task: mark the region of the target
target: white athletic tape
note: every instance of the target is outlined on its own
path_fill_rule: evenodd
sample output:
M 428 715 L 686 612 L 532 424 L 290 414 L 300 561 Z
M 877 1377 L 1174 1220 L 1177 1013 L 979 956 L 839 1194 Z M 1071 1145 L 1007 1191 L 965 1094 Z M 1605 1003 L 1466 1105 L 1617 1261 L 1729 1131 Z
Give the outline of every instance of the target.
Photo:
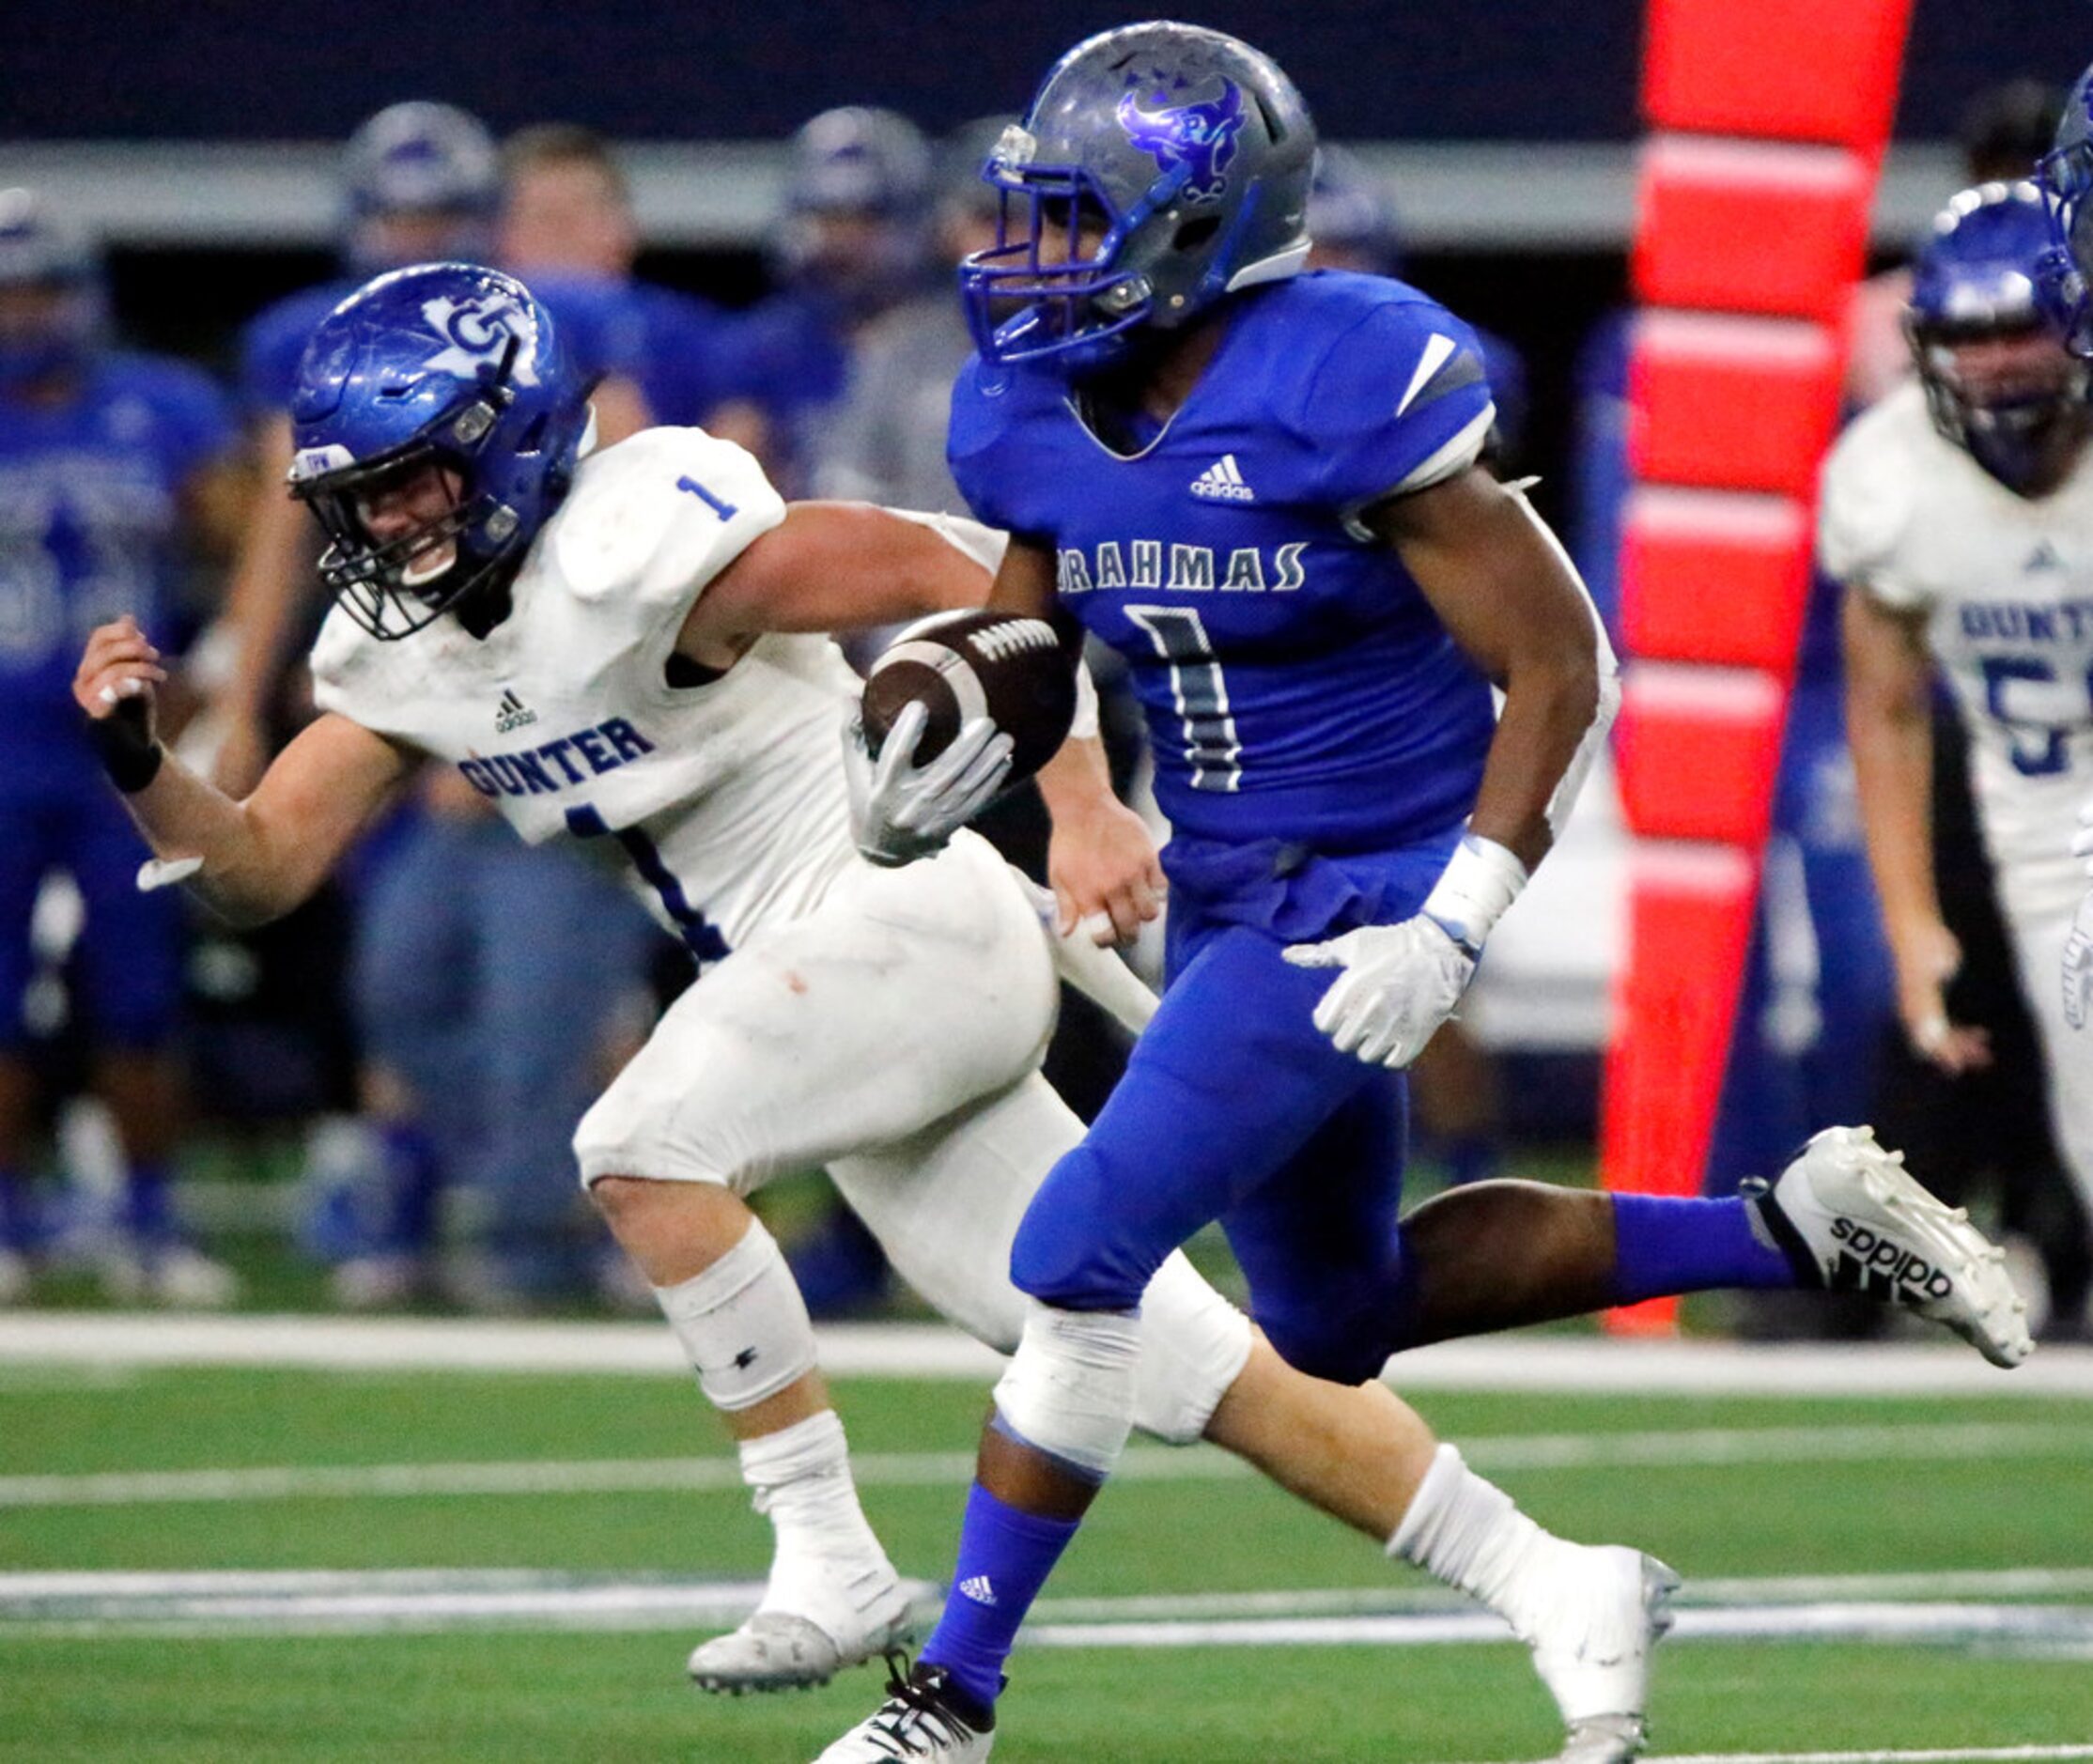
M 142 893 L 147 893 L 182 883 L 202 870 L 205 860 L 198 855 L 170 859 L 149 859 L 141 865 L 136 877 L 136 889 Z
M 994 1391 L 996 1405 L 1004 1424 L 1023 1441 L 1102 1480 L 1109 1475 L 1124 1449 L 1132 1426 L 1140 1346 L 1139 1313 L 1065 1311 L 1031 1303 L 1016 1354 Z
M 816 1351 L 806 1306 L 775 1241 L 760 1221 L 752 1221 L 741 1240 L 703 1273 L 671 1289 L 655 1288 L 657 1298 L 683 1347 L 705 1395 L 716 1406 L 730 1413 L 747 1409 L 782 1391 L 815 1367 Z

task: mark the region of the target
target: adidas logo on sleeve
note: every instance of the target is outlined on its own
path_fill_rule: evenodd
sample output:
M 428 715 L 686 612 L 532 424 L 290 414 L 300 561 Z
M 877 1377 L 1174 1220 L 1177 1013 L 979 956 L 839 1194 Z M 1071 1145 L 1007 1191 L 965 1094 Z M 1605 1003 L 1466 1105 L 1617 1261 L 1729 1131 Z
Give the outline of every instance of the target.
M 1243 478 L 1233 455 L 1230 454 L 1222 456 L 1191 482 L 1189 488 L 1194 495 L 1208 499 L 1249 503 L 1255 500 L 1254 492 Z

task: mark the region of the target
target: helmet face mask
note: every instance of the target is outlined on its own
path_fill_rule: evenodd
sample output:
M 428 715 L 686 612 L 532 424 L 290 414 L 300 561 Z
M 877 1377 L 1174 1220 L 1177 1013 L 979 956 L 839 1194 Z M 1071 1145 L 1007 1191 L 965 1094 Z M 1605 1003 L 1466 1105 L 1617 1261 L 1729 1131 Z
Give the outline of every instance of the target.
M 2037 280 L 2041 303 L 2073 355 L 2093 360 L 2093 298 L 2089 298 L 2087 266 L 2093 259 L 2093 69 L 2089 69 L 2074 86 L 2067 101 L 2053 150 L 2039 162 L 2036 178 L 2047 197 L 2052 248 L 2044 254 Z
M 1935 428 L 2010 490 L 2028 495 L 2046 486 L 2084 434 L 2087 371 L 2069 354 L 2050 318 L 2039 286 L 2049 255 L 2050 204 L 2031 183 L 1986 184 L 1959 193 L 1939 215 L 1917 260 L 1904 326 Z
M 1104 33 L 1073 49 L 1048 74 L 1024 123 L 1005 131 L 982 175 L 1002 198 L 997 243 L 961 264 L 960 282 L 970 325 L 984 360 L 1000 364 L 1036 362 L 1078 379 L 1126 359 L 1142 328 L 1164 333 L 1192 322 L 1229 292 L 1296 273 L 1310 248 L 1304 217 L 1315 144 L 1312 123 L 1290 81 L 1269 59 L 1236 39 L 1197 26 L 1156 23 Z
M 545 309 L 513 278 L 462 265 L 431 265 L 381 276 L 339 306 L 317 330 L 302 363 L 293 415 L 297 449 L 290 475 L 291 493 L 311 507 L 330 543 L 320 564 L 321 578 L 348 616 L 376 638 L 391 641 L 419 631 L 487 585 L 505 581 L 562 498 L 588 437 L 585 389 L 571 376 Z

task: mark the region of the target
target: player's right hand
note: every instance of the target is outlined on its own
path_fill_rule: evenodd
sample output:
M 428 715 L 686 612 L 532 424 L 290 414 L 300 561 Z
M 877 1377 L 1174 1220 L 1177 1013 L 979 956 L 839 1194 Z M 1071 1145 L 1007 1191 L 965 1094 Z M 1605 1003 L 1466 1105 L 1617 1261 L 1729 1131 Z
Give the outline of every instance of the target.
M 1013 739 L 985 716 L 963 722 L 948 747 L 935 758 L 918 766 L 913 756 L 929 717 L 925 705 L 912 701 L 897 716 L 876 759 L 870 754 L 861 722 L 854 718 L 845 731 L 844 745 L 854 838 L 861 855 L 882 867 L 900 867 L 942 849 L 952 834 L 984 810 L 1001 788 L 1012 767 Z
M 1898 983 L 1899 1014 L 1911 1045 L 1919 1056 L 1951 1076 L 1990 1066 L 1992 1059 L 1988 1031 L 1950 1021 L 1945 989 L 1961 967 L 1960 944 L 1945 923 L 1936 919 L 1907 927 L 1892 938 Z
M 71 688 L 76 701 L 91 720 L 101 721 L 121 712 L 141 719 L 150 738 L 158 687 L 169 678 L 159 651 L 147 638 L 133 617 L 128 613 L 114 622 L 96 627 L 87 642 Z

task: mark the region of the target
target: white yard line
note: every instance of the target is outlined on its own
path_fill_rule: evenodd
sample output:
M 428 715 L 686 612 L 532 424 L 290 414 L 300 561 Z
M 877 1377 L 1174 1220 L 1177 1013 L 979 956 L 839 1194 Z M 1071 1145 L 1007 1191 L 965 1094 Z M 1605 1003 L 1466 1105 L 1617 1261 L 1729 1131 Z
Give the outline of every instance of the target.
M 2038 1761 L 2093 1759 L 2093 1743 L 2070 1743 L 1994 1747 L 1820 1752 L 1737 1753 L 1649 1756 L 1644 1764 L 2034 1764 Z
M 0 1362 L 285 1368 L 352 1371 L 454 1371 L 690 1376 L 669 1332 L 652 1323 L 567 1323 L 139 1313 L 14 1312 L 0 1315 Z M 1624 1392 L 1700 1396 L 1907 1397 L 1983 1395 L 2093 1398 L 2093 1349 L 2046 1348 L 2010 1376 L 1987 1366 L 1969 1349 L 1945 1342 L 1822 1345 L 1620 1340 L 1588 1337 L 1517 1337 L 1444 1344 L 1398 1357 L 1389 1368 L 1390 1382 L 1404 1390 L 1464 1389 L 1578 1394 Z M 834 1375 L 904 1377 L 986 1383 L 996 1376 L 1000 1358 L 958 1332 L 938 1324 L 845 1324 L 820 1331 L 822 1361 Z
M 627 1492 L 739 1491 L 742 1483 L 734 1459 L 709 1458 L 310 1465 L 0 1476 L 0 1509 L 122 1506 L 155 1503 L 229 1503 L 314 1499 L 536 1496 Z M 1979 1423 L 1861 1427 L 1661 1430 L 1617 1434 L 1481 1435 L 1462 1439 L 1464 1453 L 1474 1464 L 1494 1471 L 1837 1462 L 1978 1462 L 2093 1457 L 2093 1425 Z M 973 1473 L 971 1452 L 854 1453 L 855 1477 L 861 1486 L 963 1486 Z M 1136 1446 L 1123 1458 L 1118 1476 L 1128 1481 L 1202 1481 L 1248 1476 L 1248 1466 L 1208 1447 L 1185 1450 Z
M 517 1571 L 411 1570 L 369 1571 L 45 1572 L 0 1575 L 0 1632 L 15 1633 L 369 1633 L 487 1628 L 679 1630 L 730 1625 L 751 1609 L 761 1592 L 757 1583 Z M 1355 1591 L 1044 1601 L 1025 1636 L 1031 1646 L 1075 1648 L 1471 1645 L 1510 1639 L 1500 1618 L 1428 1595 L 1407 1609 L 1343 1610 Z M 1680 1612 L 1676 1633 L 1686 1641 L 1842 1639 L 2079 1652 L 2093 1646 L 2093 1606 L 1853 1600 L 1831 1603 L 1746 1602 L 1689 1607 Z M 938 1589 L 912 1582 L 910 1594 L 927 1608 Z

